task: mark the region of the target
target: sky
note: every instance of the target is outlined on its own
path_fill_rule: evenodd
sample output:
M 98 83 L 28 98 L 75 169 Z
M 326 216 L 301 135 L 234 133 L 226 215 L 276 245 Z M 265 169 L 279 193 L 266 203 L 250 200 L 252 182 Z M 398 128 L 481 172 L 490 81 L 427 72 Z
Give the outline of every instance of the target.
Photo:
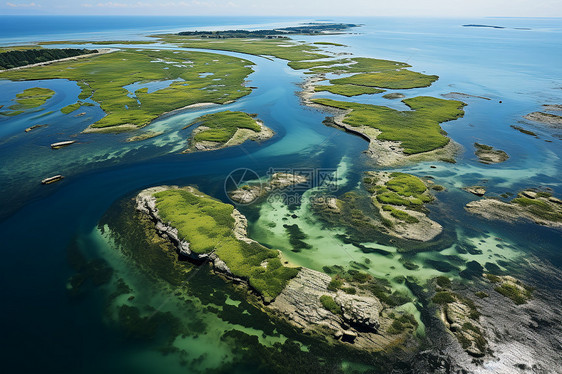
M 34 15 L 38 14 L 79 15 L 156 15 L 193 16 L 197 15 L 246 16 L 307 16 L 311 17 L 326 16 L 388 16 L 479 17 L 562 17 L 562 0 L 272 0 L 113 0 L 0 0 L 0 15 Z

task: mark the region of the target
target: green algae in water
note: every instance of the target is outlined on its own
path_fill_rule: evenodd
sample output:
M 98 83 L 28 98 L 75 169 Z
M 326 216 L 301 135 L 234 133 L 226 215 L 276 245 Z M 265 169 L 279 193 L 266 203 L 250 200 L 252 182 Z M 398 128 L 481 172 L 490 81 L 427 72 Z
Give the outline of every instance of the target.
M 124 334 L 141 334 L 146 342 L 131 359 L 131 366 L 143 361 L 149 368 L 164 364 L 169 372 L 208 372 L 212 370 L 223 372 L 243 370 L 249 365 L 262 371 L 283 373 L 296 372 L 304 367 L 310 368 L 310 372 L 324 372 L 330 368 L 341 368 L 345 360 L 350 366 L 360 365 L 376 370 L 379 361 L 384 365 L 384 360 L 375 360 L 376 355 L 362 353 L 344 346 L 331 346 L 313 337 L 302 334 L 301 330 L 265 314 L 246 288 L 234 285 L 212 272 L 208 266 L 197 267 L 188 262 L 179 260 L 171 244 L 157 236 L 152 222 L 145 216 L 135 211 L 132 200 L 123 200 L 110 209 L 90 238 L 96 245 L 116 273 L 116 279 L 107 295 L 121 294 L 109 299 L 108 316 Z M 156 312 L 156 323 L 145 318 Z M 135 325 L 142 330 L 135 332 Z

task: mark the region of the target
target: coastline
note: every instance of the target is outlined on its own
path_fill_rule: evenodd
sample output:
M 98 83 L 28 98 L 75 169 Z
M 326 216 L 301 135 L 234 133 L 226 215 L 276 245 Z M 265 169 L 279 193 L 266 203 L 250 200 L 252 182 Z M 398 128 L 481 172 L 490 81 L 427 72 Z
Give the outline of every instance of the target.
M 444 146 L 430 151 L 413 154 L 405 154 L 401 147 L 401 143 L 396 141 L 386 141 L 378 140 L 377 137 L 381 132 L 375 128 L 367 126 L 358 127 L 349 125 L 343 122 L 345 116 L 351 112 L 351 110 L 343 110 L 312 102 L 311 98 L 315 92 L 314 88 L 316 83 L 325 79 L 323 75 L 319 75 L 307 79 L 301 86 L 303 91 L 297 92 L 301 98 L 303 103 L 307 106 L 331 113 L 335 116 L 326 121 L 345 131 L 361 137 L 369 142 L 368 148 L 363 152 L 374 160 L 377 166 L 385 167 L 400 166 L 416 162 L 425 161 L 442 161 L 451 162 L 457 154 L 461 153 L 463 147 L 449 138 L 449 142 Z

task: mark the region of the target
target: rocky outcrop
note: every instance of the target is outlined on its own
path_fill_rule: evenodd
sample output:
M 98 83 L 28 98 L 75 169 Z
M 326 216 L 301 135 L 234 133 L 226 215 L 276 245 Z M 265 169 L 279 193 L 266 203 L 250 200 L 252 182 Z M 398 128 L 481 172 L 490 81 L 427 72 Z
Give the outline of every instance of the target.
M 404 94 L 400 93 L 389 93 L 382 96 L 383 98 L 392 100 L 397 99 L 402 99 L 406 97 Z
M 468 203 L 464 208 L 469 212 L 490 220 L 500 220 L 508 222 L 514 222 L 521 219 L 528 220 L 538 224 L 560 229 L 562 229 L 562 201 L 555 197 L 545 193 L 540 194 L 535 191 L 530 190 L 526 190 L 519 193 L 518 197 L 509 202 L 505 202 L 497 199 L 482 199 Z
M 352 295 L 349 295 L 339 290 L 337 295 L 334 299 L 336 303 L 341 307 L 342 313 L 342 319 L 349 325 L 359 329 L 375 332 L 379 329 L 380 325 L 379 319 L 379 315 L 383 308 L 378 298 Z
M 478 321 L 477 321 L 469 317 L 473 308 L 459 300 L 453 302 L 446 305 L 443 309 L 444 318 L 443 319 L 447 328 L 454 334 L 465 351 L 473 356 L 480 357 L 485 354 L 486 342 L 482 335 L 482 328 Z
M 471 186 L 463 188 L 464 190 L 473 194 L 477 196 L 484 196 L 486 192 L 486 188 L 482 186 Z
M 480 162 L 486 164 L 491 164 L 500 163 L 506 161 L 509 157 L 506 152 L 502 150 L 496 149 L 494 147 L 483 144 L 477 143 L 473 143 L 476 149 L 475 154 L 479 159 Z
M 562 111 L 562 105 L 560 104 L 544 104 L 543 107 L 544 110 L 551 111 Z
M 366 291 L 360 295 L 350 295 L 341 290 L 332 291 L 328 287 L 332 279 L 329 275 L 303 267 L 298 275 L 292 279 L 269 307 L 273 311 L 285 317 L 293 324 L 306 331 L 318 332 L 324 335 L 329 334 L 336 340 L 342 341 L 364 350 L 377 351 L 387 349 L 391 346 L 400 345 L 412 334 L 410 329 L 397 334 L 392 334 L 387 331 L 394 320 L 388 317 L 390 308 L 383 306 L 378 298 Z M 342 313 L 335 314 L 324 307 L 319 299 L 323 296 L 330 296 Z
M 562 128 L 562 116 L 544 112 L 533 112 L 524 116 L 525 119 L 535 122 L 540 122 L 538 123 L 545 124 L 557 128 Z
M 506 297 L 510 298 L 516 305 L 521 305 L 527 303 L 532 297 L 532 293 L 533 289 L 527 286 L 517 279 L 511 276 L 507 275 L 500 276 L 491 274 L 485 274 L 487 279 L 495 285 L 494 290 L 499 293 Z
M 336 295 L 327 289 L 331 279 L 329 275 L 309 269 L 303 268 L 296 277 L 291 280 L 284 289 L 277 297 L 270 307 L 281 312 L 290 320 L 295 324 L 304 329 L 310 328 L 313 326 L 325 326 L 336 331 L 341 331 L 341 321 L 340 317 L 323 308 L 320 302 L 320 296 L 327 294 Z
M 270 178 L 268 182 L 251 185 L 244 185 L 229 193 L 230 198 L 234 201 L 241 204 L 249 204 L 255 201 L 259 198 L 268 194 L 276 190 L 282 189 L 290 186 L 304 183 L 308 180 L 307 176 L 280 172 L 278 173 L 274 173 Z

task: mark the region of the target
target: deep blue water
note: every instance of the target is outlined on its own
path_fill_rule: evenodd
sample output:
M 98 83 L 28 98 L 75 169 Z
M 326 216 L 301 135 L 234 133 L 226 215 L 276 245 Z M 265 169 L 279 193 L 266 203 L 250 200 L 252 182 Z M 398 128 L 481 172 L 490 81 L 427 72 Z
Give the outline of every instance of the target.
M 302 106 L 295 92 L 305 76 L 286 67 L 286 62 L 230 53 L 257 63 L 249 85 L 259 87 L 250 95 L 230 105 L 188 111 L 154 121 L 146 130 L 164 131 L 165 135 L 140 143 L 124 143 L 129 134 L 73 136 L 103 115 L 98 107 L 84 107 L 85 116 L 61 115 L 59 109 L 75 101 L 80 89 L 72 82 L 61 80 L 33 82 L 0 82 L 0 105 L 8 105 L 15 93 L 37 85 L 55 90 L 57 94 L 38 112 L 0 120 L 0 203 L 2 260 L 0 264 L 3 306 L 0 313 L 4 345 L 0 355 L 9 372 L 151 372 L 166 365 L 169 372 L 189 372 L 196 367 L 179 368 L 174 360 L 155 353 L 156 347 L 138 346 L 124 339 L 104 314 L 104 291 L 92 292 L 78 300 L 69 298 L 65 290 L 67 279 L 73 272 L 66 259 L 67 246 L 77 240 L 81 249 L 93 257 L 111 257 L 106 243 L 95 235 L 95 228 L 101 217 L 115 202 L 147 186 L 163 184 L 196 184 L 205 192 L 224 200 L 223 182 L 230 171 L 244 166 L 264 175 L 269 168 L 296 167 L 334 168 L 345 159 L 350 164 L 348 189 L 358 182 L 362 171 L 374 167 L 362 153 L 368 146 L 362 139 L 321 124 L 327 113 Z M 374 18 L 340 20 L 365 24 L 355 34 L 313 38 L 301 36 L 297 40 L 338 42 L 350 47 L 333 50 L 362 56 L 408 61 L 414 70 L 441 76 L 432 87 L 400 91 L 409 96 L 428 95 L 437 96 L 453 91 L 488 97 L 493 100 L 463 99 L 468 104 L 464 118 L 442 125 L 451 138 L 466 149 L 456 164 L 420 163 L 402 169 L 420 175 L 431 175 L 449 190 L 432 210 L 440 223 L 451 229 L 489 231 L 515 245 L 522 254 L 533 253 L 561 268 L 560 232 L 532 225 L 509 225 L 482 221 L 466 214 L 462 206 L 473 197 L 460 191 L 460 186 L 485 183 L 493 193 L 516 192 L 523 187 L 547 186 L 562 194 L 562 146 L 550 131 L 521 123 L 539 134 L 537 139 L 513 130 L 510 125 L 519 124 L 522 115 L 539 109 L 543 103 L 562 103 L 562 25 L 559 19 L 506 19 L 460 20 Z M 136 17 L 4 17 L 0 17 L 0 43 L 70 39 L 106 40 L 139 39 L 150 33 L 193 28 L 265 24 L 287 25 L 298 21 L 286 18 Z M 179 129 L 198 115 L 224 109 L 241 110 L 255 114 L 277 133 L 270 141 L 210 153 L 185 155 L 177 153 L 185 147 L 186 134 Z M 499 166 L 478 164 L 471 145 L 476 141 L 503 149 L 512 157 Z M 378 95 L 347 99 L 405 109 L 402 103 L 387 101 Z M 72 137 L 82 144 L 54 152 L 49 149 L 50 143 Z M 64 172 L 66 180 L 49 186 L 40 186 L 40 179 L 58 172 Z M 504 29 L 462 28 L 467 23 L 495 24 L 508 27 Z M 50 123 L 49 127 L 24 135 L 23 129 L 40 121 Z M 123 277 L 137 278 L 124 264 L 113 263 Z M 152 298 L 159 291 L 145 285 Z M 323 92 L 318 97 L 337 97 Z

